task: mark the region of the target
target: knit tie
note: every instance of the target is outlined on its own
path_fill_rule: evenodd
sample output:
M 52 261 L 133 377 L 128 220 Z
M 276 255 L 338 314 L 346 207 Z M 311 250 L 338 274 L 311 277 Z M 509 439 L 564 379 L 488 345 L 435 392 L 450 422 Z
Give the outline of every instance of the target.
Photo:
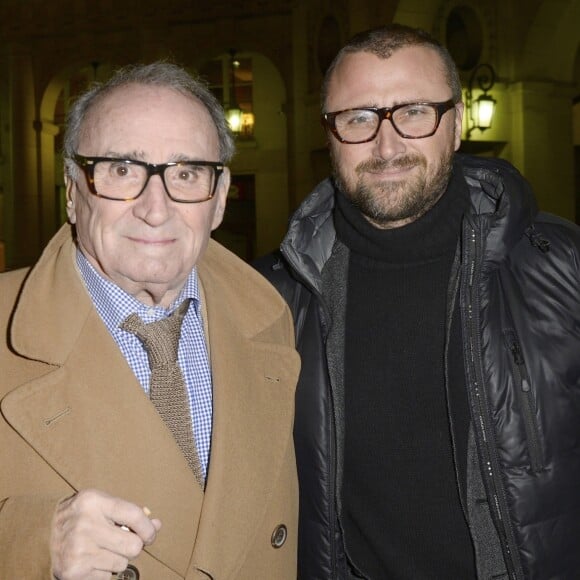
M 190 299 L 186 299 L 170 316 L 155 322 L 145 324 L 136 313 L 129 315 L 121 325 L 121 329 L 136 335 L 142 342 L 147 352 L 151 373 L 149 390 L 152 403 L 170 430 L 200 485 L 204 487 L 204 479 L 200 461 L 197 453 L 184 377 L 178 363 L 178 348 L 182 322 L 188 310 Z

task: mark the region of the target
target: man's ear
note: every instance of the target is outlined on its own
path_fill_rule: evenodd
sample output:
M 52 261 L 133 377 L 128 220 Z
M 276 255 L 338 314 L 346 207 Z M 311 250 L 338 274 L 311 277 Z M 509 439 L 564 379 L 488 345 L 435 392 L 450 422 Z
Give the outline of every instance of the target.
M 74 224 L 76 223 L 76 209 L 75 205 L 76 193 L 76 185 L 74 181 L 69 176 L 65 175 L 65 181 L 66 203 L 66 210 L 68 218 L 69 223 Z
M 229 168 L 225 167 L 219 181 L 215 195 L 215 204 L 214 213 L 211 230 L 215 230 L 222 222 L 226 206 L 228 193 L 231 180 L 231 176 Z
M 463 127 L 462 122 L 464 111 L 464 103 L 461 101 L 455 104 L 455 123 L 454 127 L 455 133 L 454 137 L 455 141 L 455 151 L 457 151 L 461 144 L 462 129 Z

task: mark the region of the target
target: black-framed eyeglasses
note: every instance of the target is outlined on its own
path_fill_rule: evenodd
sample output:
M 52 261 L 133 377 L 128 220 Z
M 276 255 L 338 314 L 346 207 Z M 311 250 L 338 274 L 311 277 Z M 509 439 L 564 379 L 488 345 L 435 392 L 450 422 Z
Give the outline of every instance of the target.
M 89 157 L 76 154 L 72 159 L 82 169 L 90 192 L 96 196 L 115 201 L 129 201 L 137 199 L 144 191 L 152 175 L 160 176 L 166 192 L 171 200 L 182 203 L 199 203 L 211 199 L 214 195 L 220 178 L 225 168 L 223 163 L 210 161 L 184 161 L 155 164 L 129 159 L 122 159 L 110 157 Z
M 452 99 L 444 102 L 428 102 L 406 103 L 390 107 L 378 108 L 374 107 L 356 108 L 322 114 L 321 120 L 323 124 L 334 136 L 340 143 L 351 144 L 358 144 L 368 142 L 374 139 L 379 131 L 382 121 L 388 119 L 397 133 L 402 137 L 408 139 L 419 139 L 431 136 L 436 132 L 444 113 L 453 108 L 456 104 Z

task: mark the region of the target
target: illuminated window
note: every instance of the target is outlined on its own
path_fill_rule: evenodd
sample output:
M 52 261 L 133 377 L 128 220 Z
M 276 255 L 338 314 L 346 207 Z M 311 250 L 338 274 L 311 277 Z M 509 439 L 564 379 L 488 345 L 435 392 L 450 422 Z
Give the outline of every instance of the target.
M 252 59 L 248 57 L 237 57 L 234 52 L 208 62 L 200 71 L 201 76 L 208 80 L 210 90 L 223 105 L 227 113 L 232 130 L 241 137 L 246 138 L 252 137 L 254 128 L 253 97 L 253 78 Z

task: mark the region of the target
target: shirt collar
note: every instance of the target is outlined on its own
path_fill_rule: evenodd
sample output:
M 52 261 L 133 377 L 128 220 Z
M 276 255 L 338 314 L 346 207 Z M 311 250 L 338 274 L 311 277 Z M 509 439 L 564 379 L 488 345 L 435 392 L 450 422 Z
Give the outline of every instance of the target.
M 103 277 L 90 263 L 81 251 L 77 247 L 76 260 L 77 266 L 95 306 L 108 328 L 116 328 L 132 313 L 138 314 L 145 323 L 156 321 L 168 316 L 177 308 L 182 301 L 188 298 L 192 299 L 192 304 L 198 315 L 200 306 L 199 285 L 196 267 L 194 267 L 187 279 L 185 284 L 176 300 L 167 309 L 160 306 L 149 306 L 142 303 L 117 285 Z

